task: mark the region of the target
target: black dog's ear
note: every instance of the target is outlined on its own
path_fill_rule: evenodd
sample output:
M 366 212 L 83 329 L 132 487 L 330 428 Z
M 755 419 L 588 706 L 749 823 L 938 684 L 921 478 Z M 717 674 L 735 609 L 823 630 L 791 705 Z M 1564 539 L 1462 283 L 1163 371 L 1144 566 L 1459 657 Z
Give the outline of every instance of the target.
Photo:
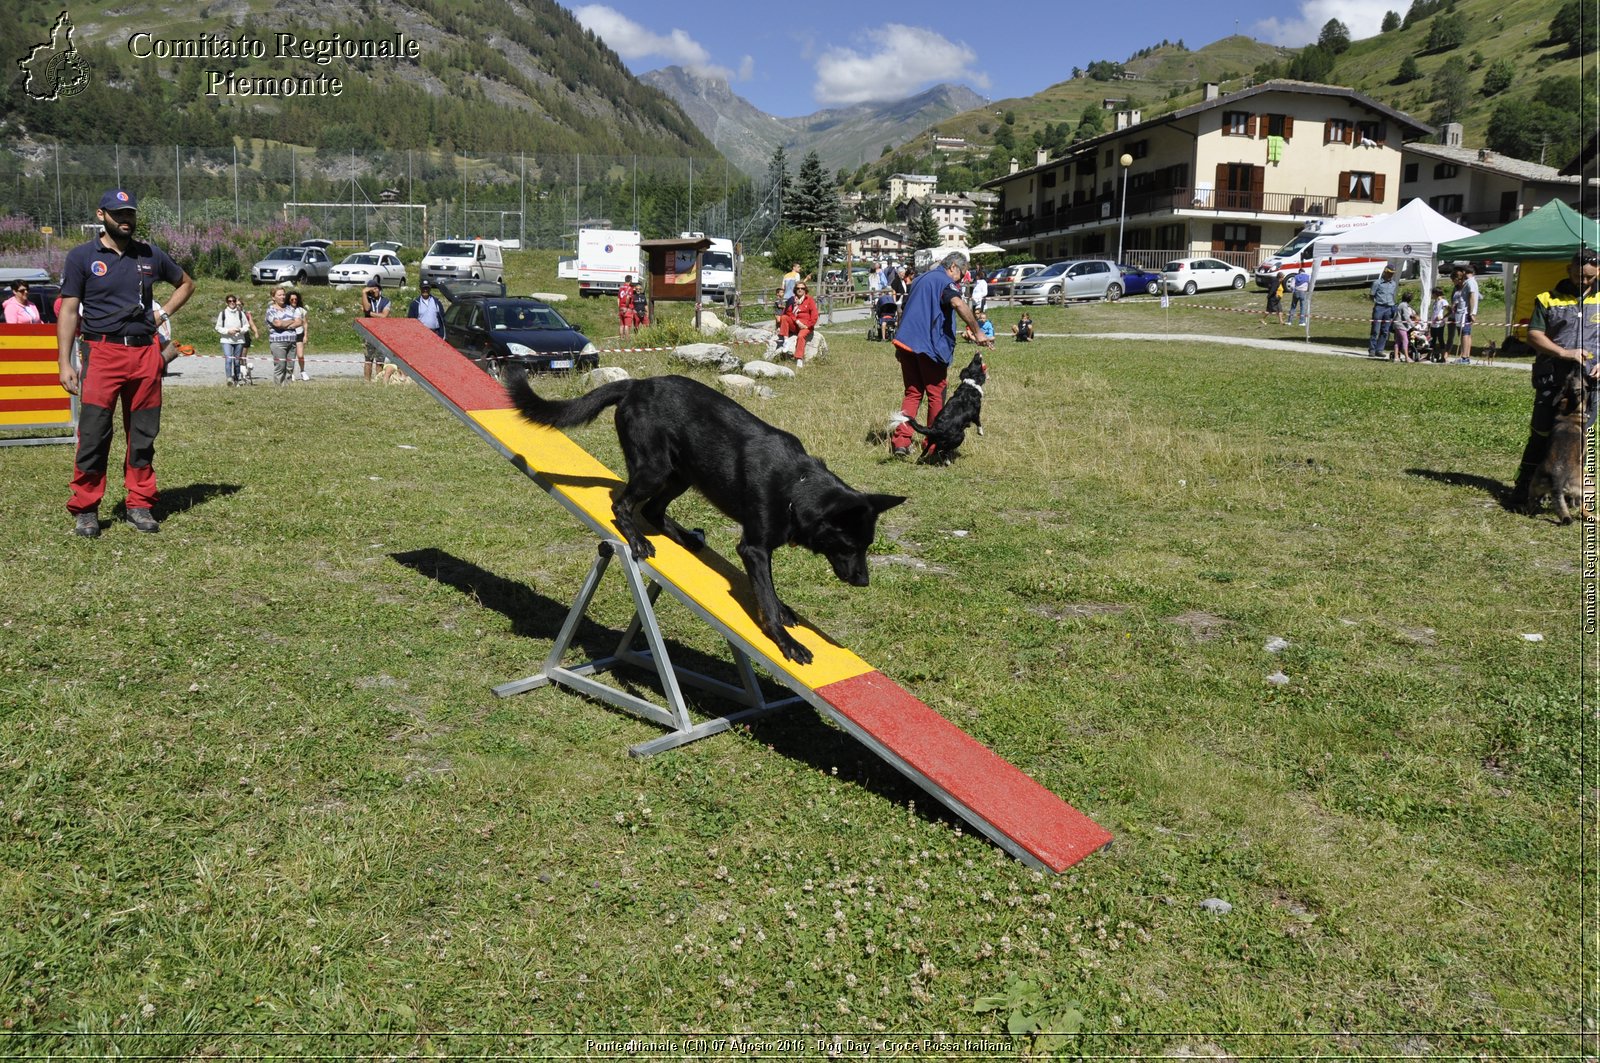
M 880 494 L 868 494 L 868 500 L 875 514 L 880 514 L 906 501 L 908 496 L 899 496 Z

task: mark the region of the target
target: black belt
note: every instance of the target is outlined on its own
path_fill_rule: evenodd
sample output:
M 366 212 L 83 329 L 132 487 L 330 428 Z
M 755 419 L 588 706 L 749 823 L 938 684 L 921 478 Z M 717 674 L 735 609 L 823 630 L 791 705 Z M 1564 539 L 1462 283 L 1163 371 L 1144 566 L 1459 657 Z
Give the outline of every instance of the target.
M 84 332 L 83 336 L 85 340 L 93 342 L 106 342 L 120 344 L 126 346 L 148 346 L 154 343 L 156 339 L 152 334 L 108 334 L 88 332 Z

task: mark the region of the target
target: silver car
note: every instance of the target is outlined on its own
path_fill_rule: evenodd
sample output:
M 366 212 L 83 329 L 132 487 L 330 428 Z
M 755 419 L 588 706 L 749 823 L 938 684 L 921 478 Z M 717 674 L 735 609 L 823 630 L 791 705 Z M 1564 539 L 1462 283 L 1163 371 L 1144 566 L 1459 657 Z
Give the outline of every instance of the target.
M 267 257 L 253 265 L 251 271 L 252 284 L 271 284 L 288 283 L 300 285 L 313 281 L 327 282 L 332 265 L 331 259 L 325 250 L 319 247 L 295 246 L 285 246 L 274 249 Z
M 1124 293 L 1122 273 L 1115 263 L 1107 259 L 1081 259 L 1058 262 L 1016 284 L 1013 289 L 1014 301 L 1025 304 L 1056 303 L 1078 299 L 1119 299 Z

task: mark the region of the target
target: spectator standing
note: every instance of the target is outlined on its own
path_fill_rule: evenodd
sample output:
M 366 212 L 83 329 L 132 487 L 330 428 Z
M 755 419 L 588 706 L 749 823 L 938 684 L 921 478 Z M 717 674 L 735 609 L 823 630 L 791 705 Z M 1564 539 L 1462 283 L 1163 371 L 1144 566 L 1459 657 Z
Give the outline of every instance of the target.
M 636 293 L 632 275 L 628 275 L 619 289 L 618 302 L 619 334 L 624 336 L 632 333 L 635 329 L 637 321 L 636 304 Z
M 6 300 L 4 306 L 4 319 L 6 324 L 41 324 L 42 320 L 39 310 L 29 301 L 30 287 L 28 282 L 20 281 L 13 284 L 11 297 Z
M 1523 453 L 1510 500 L 1513 506 L 1526 506 L 1533 477 L 1547 455 L 1556 416 L 1556 403 L 1571 373 L 1582 373 L 1585 386 L 1585 434 L 1590 440 L 1600 402 L 1600 266 L 1600 256 L 1592 249 L 1581 249 L 1569 262 L 1568 275 L 1551 290 L 1536 296 L 1528 328 L 1528 344 L 1537 352 L 1531 373 L 1534 395 L 1529 438 Z
M 98 508 L 104 494 L 113 430 L 112 409 L 120 403 L 127 443 L 124 474 L 127 519 L 139 532 L 158 533 L 160 525 L 151 512 L 158 496 L 153 460 L 155 440 L 159 432 L 165 364 L 156 336 L 158 323 L 152 288 L 159 280 L 175 287 L 160 318 L 166 318 L 181 308 L 193 292 L 194 280 L 158 246 L 136 239 L 137 203 L 135 194 L 114 189 L 104 194 L 96 213 L 104 232 L 68 252 L 63 269 L 61 310 L 57 325 L 59 375 L 63 389 L 80 397 L 78 440 L 68 511 L 74 518 L 74 534 L 91 538 L 100 535 Z M 81 370 L 73 358 L 80 325 L 88 352 Z
M 241 359 L 250 339 L 256 334 L 256 328 L 250 314 L 242 305 L 236 295 L 231 294 L 225 297 L 224 307 L 219 311 L 214 324 L 215 330 L 221 338 L 221 344 L 226 385 L 233 386 L 241 379 Z
M 1277 275 L 1269 284 L 1266 297 L 1266 308 L 1261 324 L 1265 324 L 1268 317 L 1275 314 L 1280 326 L 1284 325 L 1285 321 L 1282 298 L 1288 282 L 1285 275 Z
M 419 283 L 419 296 L 408 305 L 407 318 L 419 320 L 427 328 L 443 339 L 445 334 L 443 323 L 443 309 L 438 299 L 432 293 L 430 281 L 424 280 Z
M 913 433 L 906 420 L 916 418 L 925 398 L 927 405 L 927 421 L 930 425 L 943 408 L 948 369 L 956 346 L 955 317 L 959 316 L 976 335 L 982 328 L 969 305 L 960 296 L 958 282 L 966 267 L 966 256 L 956 251 L 946 256 L 938 266 L 913 281 L 905 297 L 899 328 L 893 341 L 902 372 L 904 388 L 901 412 L 905 418 L 893 428 L 889 441 L 893 456 L 909 456 Z M 977 342 L 992 349 L 993 340 L 985 338 Z
M 1301 268 L 1290 277 L 1291 313 L 1292 324 L 1303 326 L 1309 322 L 1309 308 L 1310 276 Z
M 1385 267 L 1379 280 L 1373 282 L 1368 296 L 1373 303 L 1369 341 L 1369 357 L 1383 358 L 1393 323 L 1396 303 L 1396 291 L 1395 272 L 1393 267 Z
M 1473 266 L 1468 266 L 1456 270 L 1457 282 L 1452 296 L 1455 328 L 1460 343 L 1456 351 L 1458 361 L 1469 362 L 1472 346 L 1473 327 L 1478 313 L 1480 296 Z
M 1436 290 L 1429 315 L 1430 338 L 1431 346 L 1430 361 L 1443 362 L 1446 356 L 1446 343 L 1447 325 L 1450 315 L 1450 301 L 1441 290 Z
M 274 379 L 280 385 L 293 379 L 295 348 L 298 332 L 299 314 L 288 305 L 286 289 L 280 286 L 274 289 L 265 316 L 268 329 L 268 341 L 273 363 Z
M 976 312 L 985 310 L 988 291 L 987 273 L 980 271 L 974 275 L 974 279 L 972 284 L 970 304 Z
M 1412 361 L 1409 344 L 1411 330 L 1417 318 L 1416 312 L 1411 305 L 1411 294 L 1407 292 L 1401 296 L 1396 308 L 1394 323 L 1395 346 L 1394 351 L 1394 360 L 1404 362 Z
M 296 343 L 296 358 L 301 380 L 308 382 L 309 378 L 305 365 L 305 348 L 307 336 L 307 323 L 308 311 L 304 304 L 302 294 L 297 290 L 291 290 L 287 296 L 287 305 L 297 313 Z
M 382 295 L 381 286 L 370 282 L 363 292 L 360 304 L 360 316 L 374 318 L 386 318 L 390 316 L 392 304 L 388 298 Z M 363 368 L 364 380 L 372 382 L 376 366 L 378 371 L 387 374 L 386 354 L 370 342 L 366 344 Z

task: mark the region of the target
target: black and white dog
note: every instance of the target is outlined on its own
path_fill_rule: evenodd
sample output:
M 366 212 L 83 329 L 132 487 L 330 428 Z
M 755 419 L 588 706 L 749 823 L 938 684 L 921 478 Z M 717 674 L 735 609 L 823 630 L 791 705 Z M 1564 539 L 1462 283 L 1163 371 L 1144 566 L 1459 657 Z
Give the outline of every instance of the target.
M 960 373 L 960 384 L 930 425 L 925 427 L 903 414 L 896 415 L 895 423 L 905 422 L 915 431 L 925 437 L 921 461 L 949 464 L 964 441 L 968 426 L 974 427 L 982 435 L 981 410 L 987 376 L 984 353 L 981 349 Z

